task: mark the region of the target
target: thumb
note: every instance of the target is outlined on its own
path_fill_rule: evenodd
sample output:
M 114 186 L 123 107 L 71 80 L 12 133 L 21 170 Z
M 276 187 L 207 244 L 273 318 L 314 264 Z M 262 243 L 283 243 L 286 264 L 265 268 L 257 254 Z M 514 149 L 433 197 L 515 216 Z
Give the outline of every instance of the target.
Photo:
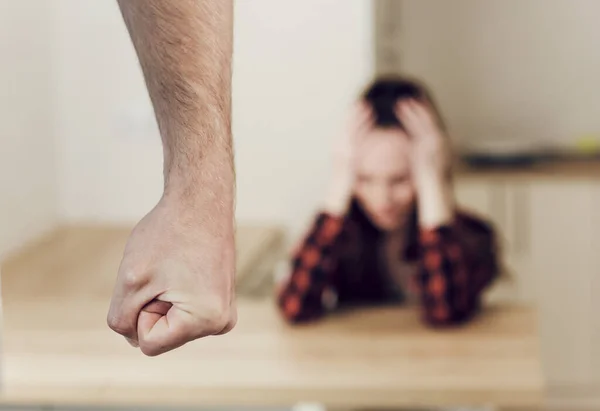
M 182 323 L 180 318 L 177 322 L 177 312 L 171 303 L 155 299 L 149 303 L 141 310 L 138 320 L 138 336 L 140 349 L 145 355 L 152 356 L 156 356 L 183 345 L 186 341 L 181 332 L 181 327 L 177 325 Z
M 147 329 L 152 329 L 157 322 L 162 318 L 160 317 L 166 316 L 169 311 L 172 307 L 172 303 L 171 303 L 155 299 L 143 306 L 138 319 L 138 328 Z M 142 327 L 139 326 L 143 323 Z

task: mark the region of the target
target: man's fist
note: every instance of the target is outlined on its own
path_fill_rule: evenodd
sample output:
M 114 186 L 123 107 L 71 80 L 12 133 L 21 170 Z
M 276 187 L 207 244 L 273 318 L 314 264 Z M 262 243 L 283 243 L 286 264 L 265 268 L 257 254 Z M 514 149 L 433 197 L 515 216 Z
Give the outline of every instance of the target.
M 163 197 L 156 207 L 138 223 L 129 238 L 120 267 L 108 315 L 108 325 L 148 356 L 159 355 L 202 337 L 227 333 L 236 323 L 236 311 L 234 297 L 235 267 L 235 249 L 233 221 L 216 217 L 228 213 L 216 213 L 199 204 L 186 204 L 179 199 Z

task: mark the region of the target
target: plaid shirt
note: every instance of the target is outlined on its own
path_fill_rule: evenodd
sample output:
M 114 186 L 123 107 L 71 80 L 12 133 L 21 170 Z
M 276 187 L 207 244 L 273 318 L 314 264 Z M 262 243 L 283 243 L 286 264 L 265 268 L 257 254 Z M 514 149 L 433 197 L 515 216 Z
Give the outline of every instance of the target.
M 318 214 L 312 227 L 293 255 L 291 269 L 287 278 L 277 288 L 277 303 L 285 319 L 293 323 L 297 323 L 317 319 L 333 309 L 348 305 L 385 303 L 392 301 L 389 276 L 379 265 L 377 257 L 363 245 L 369 241 L 354 220 L 348 217 L 335 217 L 324 212 Z M 494 233 L 490 225 L 475 217 L 459 211 L 451 225 L 430 229 L 416 229 L 413 250 L 398 257 L 415 262 L 417 272 L 411 279 L 422 308 L 423 320 L 432 325 L 448 325 L 466 321 L 476 313 L 479 307 L 481 294 L 498 274 L 497 254 Z

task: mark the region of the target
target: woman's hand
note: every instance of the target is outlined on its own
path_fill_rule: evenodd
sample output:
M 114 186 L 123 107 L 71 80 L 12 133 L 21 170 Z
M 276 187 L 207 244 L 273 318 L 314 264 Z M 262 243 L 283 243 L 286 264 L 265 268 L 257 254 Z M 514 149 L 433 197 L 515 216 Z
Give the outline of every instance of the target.
M 413 99 L 399 101 L 396 108 L 396 114 L 401 121 L 412 140 L 413 152 L 413 170 L 416 174 L 416 180 L 436 178 L 445 179 L 449 176 L 450 164 L 450 152 L 447 137 L 442 129 L 436 116 L 432 109 L 424 103 Z
M 454 214 L 454 200 L 450 180 L 451 160 L 449 142 L 433 110 L 425 103 L 412 99 L 399 101 L 396 107 L 396 114 L 402 123 L 412 142 L 413 151 L 411 155 L 413 176 L 418 197 L 419 217 L 421 225 L 430 228 L 439 226 L 451 222 Z
M 360 150 L 360 146 L 363 141 L 366 134 L 372 129 L 374 121 L 372 111 L 368 104 L 364 102 L 358 102 L 350 113 L 345 129 L 341 136 L 336 140 L 333 151 L 333 167 L 331 185 L 325 205 L 326 211 L 332 214 L 340 216 L 346 213 L 352 196 L 352 191 L 355 180 L 355 175 L 356 153 Z

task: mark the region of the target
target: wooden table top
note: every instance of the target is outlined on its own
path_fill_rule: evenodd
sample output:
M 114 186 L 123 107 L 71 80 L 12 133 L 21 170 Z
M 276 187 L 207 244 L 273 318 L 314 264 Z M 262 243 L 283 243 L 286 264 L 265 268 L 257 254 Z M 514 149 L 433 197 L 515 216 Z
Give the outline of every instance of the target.
M 114 273 L 109 250 L 96 240 L 96 253 L 77 250 L 75 261 L 55 258 L 43 253 L 5 266 L 3 292 L 5 297 L 2 372 L 3 389 L 0 404 L 59 405 L 144 405 L 193 406 L 290 405 L 300 401 L 319 401 L 331 406 L 384 407 L 492 404 L 509 408 L 534 407 L 540 404 L 544 392 L 534 314 L 528 308 L 490 308 L 479 319 L 465 327 L 451 330 L 432 330 L 422 326 L 414 310 L 398 307 L 376 308 L 337 315 L 310 326 L 290 327 L 281 320 L 271 302 L 239 299 L 239 325 L 228 335 L 198 340 L 170 353 L 154 358 L 144 356 L 107 328 L 105 319 Z M 80 273 L 84 258 L 88 273 Z

